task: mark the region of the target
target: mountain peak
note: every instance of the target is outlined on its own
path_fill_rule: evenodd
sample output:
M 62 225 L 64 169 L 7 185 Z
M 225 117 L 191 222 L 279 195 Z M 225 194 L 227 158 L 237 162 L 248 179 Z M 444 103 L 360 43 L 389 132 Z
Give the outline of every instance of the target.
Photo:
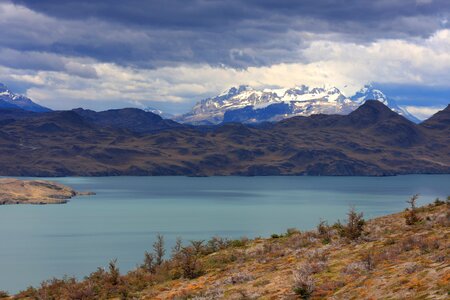
M 377 100 L 367 100 L 354 111 L 349 114 L 349 119 L 352 124 L 357 124 L 361 126 L 370 125 L 378 122 L 382 120 L 394 118 L 402 118 L 398 114 L 391 110 L 388 106 L 381 102 Z
M 428 128 L 443 129 L 450 128 L 450 104 L 448 104 L 447 107 L 439 111 L 432 116 L 428 119 L 420 124 Z
M 245 91 L 252 90 L 252 88 L 248 85 L 240 85 L 237 87 L 232 87 L 218 95 L 217 97 L 230 96 L 234 96 L 239 94 Z
M 376 100 L 382 103 L 387 106 L 393 111 L 403 116 L 413 122 L 418 123 L 421 121 L 415 117 L 404 108 L 400 107 L 396 102 L 396 101 L 386 96 L 381 90 L 376 88 L 371 84 L 367 84 L 352 96 L 350 98 L 351 100 L 356 102 L 362 104 L 367 100 Z
M 0 84 L 0 108 L 5 107 L 11 106 L 11 105 L 15 106 L 19 109 L 36 112 L 47 112 L 52 110 L 35 103 L 30 99 L 24 96 L 15 94 L 9 90 L 7 86 L 1 83 Z
M 375 88 L 372 84 L 366 84 L 366 85 L 353 95 L 350 99 L 357 102 L 364 103 L 365 100 L 377 100 L 381 102 L 386 105 L 393 104 L 388 99 L 384 93 L 380 90 Z

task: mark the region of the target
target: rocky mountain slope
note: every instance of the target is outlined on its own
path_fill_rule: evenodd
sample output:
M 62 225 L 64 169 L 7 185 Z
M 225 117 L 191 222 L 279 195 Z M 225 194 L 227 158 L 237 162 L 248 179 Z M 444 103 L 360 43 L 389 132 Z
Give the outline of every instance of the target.
M 14 299 L 214 299 L 448 299 L 450 284 L 450 201 L 436 200 L 434 204 L 414 209 L 415 223 L 407 222 L 412 210 L 365 221 L 358 213 L 350 211 L 346 220 L 332 225 L 322 221 L 314 231 L 301 231 L 292 228 L 283 234 L 275 234 L 270 238 L 230 240 L 214 237 L 208 241 L 181 242 L 171 250 L 171 259 L 159 261 L 157 250 L 146 253 L 142 265 L 122 276 L 115 262 L 111 261 L 107 270 L 100 268 L 81 281 L 69 277 L 44 281 L 40 287 L 27 289 L 16 295 Z M 156 244 L 155 250 L 164 248 L 163 244 Z
M 365 100 L 378 100 L 396 112 L 418 124 L 419 120 L 386 96 L 379 90 L 367 85 L 353 96 L 348 99 L 338 88 L 313 88 L 303 85 L 298 87 L 286 89 L 273 89 L 255 90 L 248 86 L 241 86 L 237 88 L 233 88 L 217 96 L 203 100 L 196 104 L 190 112 L 174 119 L 177 121 L 194 124 L 217 124 L 223 122 L 257 123 L 267 121 L 276 121 L 295 116 L 308 116 L 314 114 L 348 114 L 363 104 Z
M 0 108 L 11 108 L 22 109 L 27 111 L 40 112 L 48 112 L 52 110 L 37 104 L 28 98 L 24 96 L 15 94 L 8 89 L 4 84 L 0 83 Z
M 81 110 L 35 113 L 12 110 L 0 110 L 0 175 L 21 176 L 59 176 L 142 175 L 176 175 L 199 176 L 224 175 L 372 175 L 376 176 L 419 173 L 450 173 L 449 107 L 422 124 L 415 124 L 394 112 L 379 101 L 368 101 L 348 115 L 314 115 L 307 117 L 295 117 L 278 122 L 255 125 L 232 123 L 215 126 L 188 126 L 165 120 L 151 113 L 135 110 L 122 110 L 97 113 Z

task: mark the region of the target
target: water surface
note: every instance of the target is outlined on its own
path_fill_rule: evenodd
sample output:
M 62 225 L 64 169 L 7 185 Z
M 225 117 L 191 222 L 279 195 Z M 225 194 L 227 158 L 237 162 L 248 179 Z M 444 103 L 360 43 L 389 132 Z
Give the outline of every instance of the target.
M 42 280 L 67 274 L 81 278 L 93 271 L 99 266 L 106 266 L 109 260 L 117 258 L 122 272 L 132 269 L 142 261 L 144 250 L 150 250 L 156 234 L 161 232 L 165 237 L 169 248 L 177 236 L 181 236 L 184 240 L 207 239 L 215 235 L 232 238 L 263 236 L 283 232 L 288 228 L 312 229 L 322 218 L 333 222 L 344 217 L 349 207 L 354 206 L 368 218 L 403 210 L 406 206 L 405 202 L 412 194 L 421 193 L 420 204 L 432 201 L 437 197 L 443 198 L 450 194 L 450 175 L 409 175 L 392 177 L 218 177 L 199 178 L 179 177 L 75 177 L 50 179 L 71 186 L 80 191 L 94 191 L 98 195 L 89 197 L 78 197 L 63 205 L 20 205 L 0 206 L 0 289 L 16 292 L 30 285 L 38 285 Z

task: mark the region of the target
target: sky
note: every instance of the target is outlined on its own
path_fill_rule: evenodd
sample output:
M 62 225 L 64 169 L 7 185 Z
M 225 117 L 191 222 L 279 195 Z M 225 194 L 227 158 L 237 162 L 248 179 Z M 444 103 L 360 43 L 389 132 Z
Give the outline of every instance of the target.
M 450 103 L 450 0 L 190 0 L 16 0 L 0 0 L 0 82 L 7 84 L 13 91 L 24 94 L 39 103 L 54 109 L 67 109 L 82 107 L 98 110 L 125 107 L 154 107 L 170 113 L 182 113 L 187 111 L 199 100 L 218 94 L 232 86 L 247 84 L 255 88 L 292 87 L 303 84 L 314 86 L 336 86 L 349 96 L 365 84 L 372 83 L 413 113 L 424 118 Z

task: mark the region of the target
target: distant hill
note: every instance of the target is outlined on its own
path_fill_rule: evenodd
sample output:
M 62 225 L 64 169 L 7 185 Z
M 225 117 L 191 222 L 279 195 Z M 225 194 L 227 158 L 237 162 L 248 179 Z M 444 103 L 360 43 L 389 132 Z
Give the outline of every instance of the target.
M 135 108 L 114 109 L 100 112 L 78 108 L 73 110 L 76 113 L 81 116 L 90 123 L 98 126 L 105 127 L 125 129 L 138 133 L 150 132 L 164 129 L 173 128 L 185 127 L 185 126 L 168 119 L 164 119 L 156 113 L 154 113 Z
M 295 116 L 307 116 L 315 114 L 347 114 L 355 110 L 367 100 L 378 100 L 387 106 L 392 110 L 414 122 L 419 123 L 419 120 L 405 109 L 398 106 L 394 100 L 389 98 L 379 90 L 370 85 L 366 85 L 352 97 L 347 97 L 337 88 L 310 87 L 303 85 L 298 87 L 283 89 L 272 89 L 256 90 L 248 86 L 234 87 L 220 95 L 202 100 L 195 105 L 191 112 L 175 118 L 179 122 L 195 124 L 215 124 L 232 122 L 253 123 L 272 121 L 277 121 Z
M 4 84 L 0 83 L 0 108 L 13 108 L 22 109 L 27 111 L 40 112 L 47 112 L 51 111 L 50 109 L 37 104 L 27 97 L 15 94 L 8 89 Z
M 40 113 L 11 109 L 0 110 L 0 175 L 19 176 L 52 176 L 147 175 L 184 175 L 191 176 L 236 175 L 254 176 L 263 175 L 362 175 L 377 176 L 420 173 L 450 173 L 450 142 L 448 108 L 420 124 L 415 124 L 392 110 L 379 101 L 369 100 L 348 115 L 328 115 L 322 114 L 294 117 L 273 123 L 249 124 L 236 123 L 202 126 L 190 126 L 163 119 L 158 115 L 137 109 L 125 109 L 97 112 L 80 109 Z

